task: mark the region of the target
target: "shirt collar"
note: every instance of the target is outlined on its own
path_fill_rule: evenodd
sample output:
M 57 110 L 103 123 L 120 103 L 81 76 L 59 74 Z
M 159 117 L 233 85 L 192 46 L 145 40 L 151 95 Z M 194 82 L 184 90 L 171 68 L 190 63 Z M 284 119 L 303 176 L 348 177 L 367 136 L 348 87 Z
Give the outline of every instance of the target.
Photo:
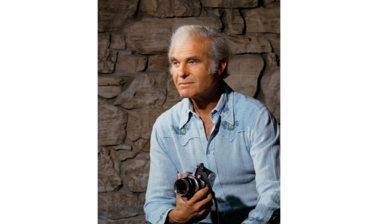
M 233 91 L 223 80 L 223 86 L 224 90 L 218 102 L 217 106 L 213 109 L 211 113 L 219 113 L 220 116 L 230 124 L 234 124 L 234 118 L 233 95 Z M 193 106 L 189 98 L 184 98 L 183 101 L 183 106 L 182 106 L 180 122 L 179 127 L 180 129 L 184 127 L 184 125 L 188 122 L 190 115 L 190 113 L 193 113 Z

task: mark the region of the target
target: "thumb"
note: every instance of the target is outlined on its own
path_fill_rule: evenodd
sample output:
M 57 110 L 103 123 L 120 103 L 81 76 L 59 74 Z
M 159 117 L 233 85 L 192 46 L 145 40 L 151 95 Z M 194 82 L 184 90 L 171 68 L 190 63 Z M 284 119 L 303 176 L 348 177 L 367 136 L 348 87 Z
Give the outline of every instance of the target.
M 181 179 L 183 176 L 181 173 L 178 173 L 178 179 Z

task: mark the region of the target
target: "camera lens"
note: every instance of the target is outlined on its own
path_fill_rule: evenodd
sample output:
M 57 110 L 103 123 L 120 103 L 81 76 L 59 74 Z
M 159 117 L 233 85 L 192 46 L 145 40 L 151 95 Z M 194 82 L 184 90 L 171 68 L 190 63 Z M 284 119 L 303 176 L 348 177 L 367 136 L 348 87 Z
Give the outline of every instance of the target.
M 188 181 L 184 179 L 178 179 L 175 183 L 174 188 L 177 194 L 181 196 L 184 196 L 189 190 L 189 185 L 190 185 Z

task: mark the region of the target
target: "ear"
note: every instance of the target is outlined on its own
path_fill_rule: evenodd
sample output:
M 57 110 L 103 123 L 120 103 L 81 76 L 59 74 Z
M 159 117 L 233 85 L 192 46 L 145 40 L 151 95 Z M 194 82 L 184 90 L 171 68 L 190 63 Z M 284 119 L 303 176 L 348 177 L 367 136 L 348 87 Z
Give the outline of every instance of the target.
M 225 57 L 223 60 L 222 58 L 219 62 L 219 64 L 217 70 L 217 75 L 221 75 L 224 71 L 226 67 L 227 63 L 227 59 Z

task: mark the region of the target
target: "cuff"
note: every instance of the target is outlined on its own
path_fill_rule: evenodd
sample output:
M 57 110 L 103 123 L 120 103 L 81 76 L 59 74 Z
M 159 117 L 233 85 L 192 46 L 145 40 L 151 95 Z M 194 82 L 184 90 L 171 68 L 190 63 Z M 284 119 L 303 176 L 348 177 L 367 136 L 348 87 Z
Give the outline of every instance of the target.
M 167 209 L 162 212 L 159 217 L 158 221 L 155 222 L 155 224 L 165 224 L 165 221 L 167 217 L 170 210 L 172 210 L 172 207 L 171 209 Z
M 257 217 L 249 217 L 243 221 L 242 224 L 265 224 L 268 222 L 265 220 L 260 219 Z

